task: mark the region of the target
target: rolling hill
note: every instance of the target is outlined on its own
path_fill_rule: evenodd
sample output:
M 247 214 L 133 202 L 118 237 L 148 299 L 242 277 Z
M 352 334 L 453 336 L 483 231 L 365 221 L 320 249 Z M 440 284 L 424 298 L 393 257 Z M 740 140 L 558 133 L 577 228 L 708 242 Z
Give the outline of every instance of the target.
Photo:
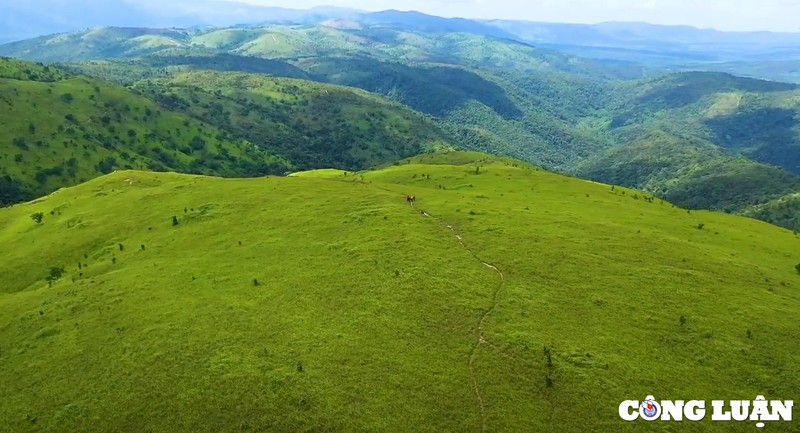
M 450 137 L 426 118 L 386 99 L 356 89 L 307 81 L 266 77 L 256 74 L 195 71 L 179 74 L 166 81 L 144 82 L 133 88 L 151 96 L 165 105 L 216 125 L 237 136 L 246 138 L 264 149 L 284 156 L 303 169 L 334 167 L 346 169 L 363 169 L 376 164 L 396 161 L 427 150 L 453 149 L 453 143 Z
M 607 65 L 655 72 L 676 71 L 717 71 L 770 80 L 800 82 L 797 65 L 800 60 L 798 32 L 733 32 L 682 26 L 658 25 L 641 22 L 606 22 L 594 24 L 534 22 L 515 20 L 472 20 L 460 18 L 444 18 L 413 11 L 388 10 L 376 12 L 367 12 L 335 7 L 318 7 L 307 10 L 266 7 L 231 1 L 209 0 L 177 0 L 169 2 L 145 1 L 135 3 L 117 0 L 99 1 L 92 0 L 84 9 L 76 10 L 67 2 L 56 0 L 41 0 L 35 4 L 9 4 L 0 20 L 0 43 L 4 43 L 100 26 L 112 26 L 140 28 L 193 28 L 214 26 L 250 29 L 269 24 L 297 26 L 321 25 L 344 29 L 361 29 L 367 27 L 392 28 L 423 32 L 468 34 L 523 42 L 584 58 L 596 59 Z M 225 34 L 240 34 L 238 30 L 225 30 L 210 40 L 227 41 Z M 72 54 L 85 55 L 94 50 L 91 43 Z M 33 51 L 23 50 L 12 55 L 34 55 Z M 48 48 L 38 54 L 52 53 Z
M 235 72 L 293 78 L 358 88 L 387 97 L 439 121 L 422 142 L 446 142 L 465 148 L 519 158 L 557 171 L 648 190 L 684 206 L 755 215 L 773 215 L 754 211 L 753 207 L 797 192 L 800 157 L 800 137 L 797 132 L 798 85 L 747 79 L 721 73 L 678 73 L 640 79 L 643 70 L 611 66 L 483 34 L 465 27 L 462 33 L 442 33 L 431 23 L 403 23 L 420 17 L 389 13 L 371 20 L 333 21 L 311 26 L 277 25 L 184 31 L 174 30 L 163 45 L 143 43 L 142 36 L 151 39 L 166 34 L 161 30 L 103 28 L 37 41 L 22 42 L 12 47 L 18 52 L 24 46 L 43 57 L 82 58 L 106 58 L 71 65 L 74 70 L 138 88 L 157 100 L 165 91 L 159 87 L 181 75 L 185 81 L 203 81 L 211 69 L 216 95 L 205 85 L 202 104 L 186 104 L 182 111 L 253 142 L 284 143 L 270 149 L 288 157 L 286 150 L 317 146 L 316 154 L 336 155 L 355 145 L 344 138 L 364 136 L 351 128 L 329 140 L 329 130 L 291 121 L 288 128 L 257 127 L 266 124 L 242 119 L 271 110 L 256 99 L 233 101 L 231 95 L 249 94 L 221 76 Z M 315 155 L 303 168 L 334 166 L 341 168 L 361 168 L 382 162 L 360 159 L 350 154 L 323 165 Z M 309 114 L 296 106 L 286 111 L 306 120 Z M 401 158 L 421 149 L 395 144 L 387 147 L 407 149 Z M 351 124 L 346 113 L 337 114 L 335 124 Z M 207 109 L 212 106 L 224 113 L 244 113 L 248 115 L 216 115 Z M 338 142 L 336 149 L 322 149 L 324 142 Z M 767 220 L 785 225 L 795 217 Z M 442 24 L 462 26 L 469 24 L 457 20 Z M 366 135 L 382 141 L 372 128 Z M 182 85 L 183 101 L 191 90 Z M 297 84 L 300 89 L 315 87 Z
M 748 157 L 754 160 L 782 167 L 795 173 L 800 173 L 800 134 L 797 117 L 800 112 L 800 85 L 772 82 L 736 77 L 721 73 L 680 73 L 654 79 L 621 84 L 619 91 L 630 96 L 625 105 L 612 121 L 611 128 L 623 130 L 627 124 L 639 125 L 660 124 L 695 135 L 723 148 Z
M 176 56 L 223 54 L 281 60 L 294 60 L 311 57 L 364 56 L 384 61 L 424 62 L 454 64 L 465 66 L 493 66 L 497 68 L 531 71 L 539 70 L 574 73 L 597 78 L 642 77 L 642 72 L 535 47 L 516 41 L 467 32 L 451 33 L 382 25 L 367 25 L 350 28 L 323 23 L 316 25 L 286 25 L 244 26 L 204 29 L 168 29 L 125 27 L 101 27 L 25 40 L 0 46 L 0 55 L 34 61 L 73 63 L 92 60 L 131 59 L 149 55 Z
M 101 26 L 174 28 L 183 27 L 231 26 L 243 23 L 275 22 L 284 23 L 317 23 L 332 18 L 345 18 L 358 15 L 357 11 L 332 7 L 317 7 L 306 10 L 259 6 L 241 2 L 225 0 L 171 0 L 167 2 L 152 0 L 131 1 L 121 0 L 82 0 L 81 7 L 77 9 L 73 3 L 62 0 L 38 0 L 34 2 L 6 2 L 0 21 L 0 43 L 13 42 L 44 35 L 76 31 Z
M 256 179 L 228 179 L 122 170 L 31 202 L 0 209 L 0 360 L 0 418 L 10 431 L 420 431 L 641 431 L 644 425 L 619 420 L 619 402 L 652 394 L 660 398 L 742 398 L 797 399 L 799 356 L 795 349 L 800 309 L 797 235 L 755 220 L 710 212 L 687 212 L 639 192 L 552 174 L 518 161 L 461 153 L 427 155 L 381 169 L 355 173 L 327 170 Z M 674 431 L 750 431 L 753 423 L 670 423 Z M 775 431 L 797 431 L 797 424 L 773 423 Z M 418 196 L 414 208 L 404 201 L 406 193 Z M 29 215 L 43 213 L 40 224 Z
M 712 208 L 751 215 L 777 215 L 773 213 L 757 212 L 752 208 L 800 191 L 800 134 L 796 119 L 800 113 L 800 92 L 797 85 L 754 80 L 717 73 L 681 73 L 658 78 L 619 84 L 615 92 L 626 95 L 616 107 L 608 125 L 609 130 L 619 144 L 580 163 L 575 171 L 579 176 L 645 189 L 680 204 L 694 208 Z M 766 219 L 794 229 L 800 228 L 788 217 Z
M 49 66 L 0 59 L 0 199 L 0 203 L 6 204 L 48 193 L 64 186 L 80 183 L 116 169 L 148 169 L 158 171 L 177 171 L 234 176 L 248 176 L 283 172 L 293 167 L 286 160 L 258 149 L 248 142 L 227 135 L 217 128 L 182 114 L 164 109 L 156 102 L 134 94 L 122 87 L 91 78 L 70 75 Z
M 705 141 L 655 130 L 644 134 L 632 142 L 613 148 L 594 157 L 577 168 L 577 174 L 582 177 L 615 184 L 634 186 L 674 202 L 693 209 L 703 209 L 712 208 L 726 212 L 750 214 L 753 207 L 795 192 L 800 191 L 800 177 L 778 167 L 758 163 L 739 156 L 730 155 Z M 786 218 L 765 220 L 790 228 L 800 227 L 794 224 L 786 225 Z
M 0 127 L 0 203 L 6 204 L 48 193 L 63 186 L 74 185 L 115 169 L 144 169 L 227 176 L 256 176 L 319 167 L 358 169 L 394 161 L 429 150 L 454 148 L 449 135 L 426 118 L 404 107 L 360 90 L 288 79 L 273 79 L 247 74 L 205 72 L 181 74 L 169 82 L 148 82 L 133 90 L 96 79 L 71 74 L 50 66 L 0 59 Z M 236 91 L 220 90 L 220 85 Z

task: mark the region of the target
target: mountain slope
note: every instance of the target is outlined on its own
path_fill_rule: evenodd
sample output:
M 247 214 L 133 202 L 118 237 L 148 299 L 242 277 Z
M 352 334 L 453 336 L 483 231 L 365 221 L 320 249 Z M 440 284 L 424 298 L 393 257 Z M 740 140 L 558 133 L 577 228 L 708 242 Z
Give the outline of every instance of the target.
M 797 236 L 755 220 L 707 212 L 687 212 L 668 205 L 634 198 L 637 192 L 550 174 L 514 161 L 471 155 L 430 155 L 381 170 L 358 174 L 330 171 L 305 173 L 295 177 L 240 180 L 130 171 L 111 174 L 32 202 L 0 210 L 0 273 L 5 277 L 0 305 L 0 389 L 9 391 L 0 402 L 1 417 L 11 431 L 260 431 L 482 431 L 639 431 L 643 424 L 622 422 L 618 416 L 618 402 L 651 394 L 661 398 L 711 399 L 723 395 L 749 397 L 769 392 L 769 399 L 797 399 L 799 359 L 794 338 L 798 333 Z M 729 423 L 675 423 L 675 431 L 730 431 Z M 658 374 L 643 378 L 642 365 L 658 364 Z M 404 201 L 406 193 L 418 196 L 414 209 Z M 28 216 L 36 211 L 46 214 L 39 225 Z M 773 428 L 792 428 L 793 424 L 774 423 Z
M 127 89 L 98 80 L 69 75 L 51 67 L 0 59 L 0 177 L 3 187 L 0 191 L 0 204 L 6 204 L 40 195 L 67 185 L 73 185 L 118 168 L 135 168 L 162 171 L 167 170 L 235 176 L 261 175 L 286 171 L 291 166 L 287 161 L 253 147 L 253 145 L 225 134 L 215 127 L 161 107 L 153 101 L 133 94 Z
M 452 138 L 424 117 L 388 100 L 355 89 L 306 81 L 266 77 L 254 74 L 194 71 L 179 74 L 168 80 L 140 83 L 136 88 L 171 108 L 179 110 L 222 128 L 236 136 L 246 138 L 268 151 L 285 157 L 301 168 L 335 167 L 345 169 L 362 169 L 375 165 L 391 162 L 433 149 L 453 148 Z
M 680 73 L 644 80 L 620 84 L 616 91 L 627 96 L 610 124 L 611 128 L 623 131 L 626 124 L 645 125 L 661 124 L 712 142 L 721 147 L 762 162 L 784 167 L 788 170 L 800 173 L 800 131 L 796 117 L 800 112 L 800 85 L 764 81 L 738 77 L 721 73 Z
M 617 144 L 582 161 L 575 168 L 575 173 L 595 180 L 645 189 L 682 205 L 695 208 L 710 208 L 754 215 L 752 207 L 800 191 L 800 128 L 796 125 L 800 113 L 800 91 L 797 85 L 748 79 L 719 73 L 681 73 L 650 79 L 620 83 L 612 86 L 610 109 L 603 116 L 607 132 Z M 797 230 L 800 226 L 786 224 L 795 218 L 766 219 Z M 754 213 L 760 215 L 774 215 L 770 213 Z
M 800 177 L 774 166 L 762 164 L 743 158 L 727 154 L 709 142 L 656 130 L 642 135 L 629 143 L 615 147 L 597 155 L 576 169 L 578 176 L 621 185 L 626 185 L 642 189 L 676 203 L 695 209 L 714 209 L 737 213 L 748 213 L 752 207 L 800 190 Z M 796 225 L 785 225 L 786 221 L 767 219 L 765 220 L 792 228 Z

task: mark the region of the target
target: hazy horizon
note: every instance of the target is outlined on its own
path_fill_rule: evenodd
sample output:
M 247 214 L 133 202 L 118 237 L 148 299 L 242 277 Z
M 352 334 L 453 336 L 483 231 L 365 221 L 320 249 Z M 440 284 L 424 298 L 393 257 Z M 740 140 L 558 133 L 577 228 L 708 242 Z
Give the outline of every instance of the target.
M 261 6 L 301 9 L 329 6 L 341 7 L 371 11 L 391 10 L 414 11 L 449 18 L 521 20 L 560 23 L 591 24 L 610 22 L 639 22 L 663 25 L 679 25 L 724 31 L 751 31 L 800 32 L 800 3 L 789 0 L 709 0 L 701 2 L 690 0 L 540 0 L 522 5 L 512 0 L 380 0 L 376 1 L 356 0 L 333 0 L 321 2 L 314 0 L 237 0 L 238 2 Z M 130 0 L 135 3 L 155 4 L 158 0 Z

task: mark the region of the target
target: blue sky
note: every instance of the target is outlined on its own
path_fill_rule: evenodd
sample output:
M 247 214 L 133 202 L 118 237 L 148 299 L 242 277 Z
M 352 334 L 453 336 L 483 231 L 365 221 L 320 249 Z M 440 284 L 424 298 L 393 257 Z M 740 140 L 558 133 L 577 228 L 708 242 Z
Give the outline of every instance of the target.
M 705 28 L 714 28 L 722 30 L 747 30 L 800 31 L 800 0 L 530 0 L 363 0 L 238 0 L 253 4 L 294 8 L 306 8 L 322 4 L 370 10 L 396 9 L 403 10 L 416 10 L 436 15 L 452 17 L 520 19 L 540 21 L 594 23 L 606 21 L 644 21 L 659 24 L 682 24 Z

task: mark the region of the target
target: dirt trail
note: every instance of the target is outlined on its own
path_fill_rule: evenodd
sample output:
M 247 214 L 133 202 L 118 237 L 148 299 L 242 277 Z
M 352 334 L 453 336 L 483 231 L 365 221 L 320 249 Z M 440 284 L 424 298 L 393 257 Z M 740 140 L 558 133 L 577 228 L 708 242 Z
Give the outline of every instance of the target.
M 478 349 L 481 345 L 486 344 L 494 348 L 492 344 L 487 341 L 483 333 L 484 325 L 488 318 L 495 309 L 497 304 L 498 295 L 503 288 L 505 283 L 505 275 L 498 267 L 484 260 L 476 254 L 466 245 L 462 236 L 450 225 L 445 223 L 422 210 L 420 210 L 421 215 L 434 220 L 451 231 L 458 241 L 461 246 L 483 265 L 495 271 L 499 275 L 500 280 L 492 295 L 491 304 L 481 317 L 477 324 L 475 341 L 472 348 L 468 361 L 470 376 L 474 391 L 479 404 L 481 423 L 481 432 L 486 433 L 487 429 L 487 422 L 485 410 L 485 402 L 478 383 L 474 365 Z M 410 207 L 415 208 L 412 202 Z

